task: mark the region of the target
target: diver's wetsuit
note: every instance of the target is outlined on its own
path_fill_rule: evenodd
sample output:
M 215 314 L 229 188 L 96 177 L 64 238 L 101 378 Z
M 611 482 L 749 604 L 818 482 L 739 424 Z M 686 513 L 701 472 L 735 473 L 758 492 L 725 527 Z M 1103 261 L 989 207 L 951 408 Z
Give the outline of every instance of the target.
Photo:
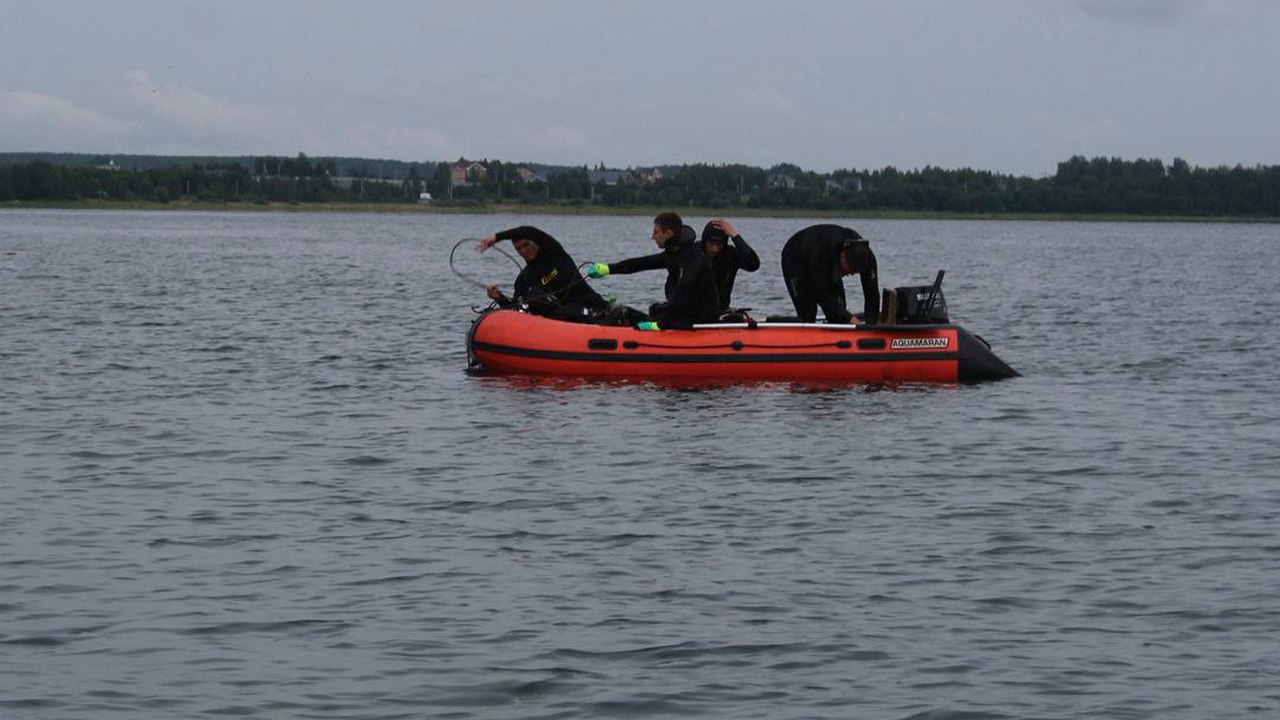
M 739 234 L 729 238 L 733 244 L 727 243 L 720 253 L 714 257 L 708 256 L 716 283 L 721 311 L 729 309 L 734 284 L 738 270 L 754 272 L 760 268 L 760 258 Z M 705 248 L 706 239 L 699 241 L 700 250 Z
M 520 272 L 515 281 L 513 302 L 527 304 L 532 311 L 560 319 L 586 321 L 593 321 L 609 308 L 608 303 L 584 280 L 572 258 L 557 240 L 540 229 L 530 226 L 521 226 L 495 234 L 496 240 L 528 239 L 540 248 L 533 260 Z
M 707 257 L 694 241 L 697 233 L 685 225 L 680 235 L 669 240 L 661 251 L 651 255 L 632 258 L 609 264 L 610 274 L 625 274 L 666 268 L 668 275 L 664 286 L 666 301 L 665 306 L 656 305 L 650 313 L 666 327 L 686 327 L 696 323 L 714 322 L 719 316 L 719 303 L 715 280 Z
M 853 316 L 847 308 L 840 264 L 840 254 L 848 244 L 852 249 L 850 261 L 853 269 L 860 277 L 864 298 L 864 322 L 877 323 L 880 303 L 876 259 L 867 242 L 855 230 L 832 224 L 820 224 L 803 229 L 792 236 L 782 249 L 781 262 L 785 283 L 801 322 L 815 322 L 817 307 L 821 306 L 828 323 L 848 323 Z

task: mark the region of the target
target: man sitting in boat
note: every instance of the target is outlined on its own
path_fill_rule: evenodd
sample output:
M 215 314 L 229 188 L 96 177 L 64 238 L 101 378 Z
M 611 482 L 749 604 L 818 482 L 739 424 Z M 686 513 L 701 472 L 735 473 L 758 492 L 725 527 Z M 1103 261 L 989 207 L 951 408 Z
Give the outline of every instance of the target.
M 599 322 L 609 309 L 609 304 L 585 282 L 574 261 L 558 241 L 542 230 L 531 226 L 520 226 L 479 240 L 479 251 L 484 252 L 501 240 L 511 240 L 517 252 L 527 263 L 514 281 L 514 295 L 509 299 L 496 284 L 487 288 L 488 297 L 503 306 L 524 305 L 532 312 L 558 319 L 582 322 Z
M 720 318 L 739 311 L 730 311 L 731 296 L 738 271 L 754 272 L 760 268 L 760 261 L 756 252 L 750 247 L 739 233 L 733 223 L 722 218 L 716 218 L 707 223 L 702 233 L 700 245 L 710 262 L 720 304 Z
M 666 269 L 665 302 L 651 305 L 649 321 L 640 323 L 636 326 L 646 330 L 688 328 L 697 323 L 715 322 L 718 318 L 720 305 L 715 281 L 709 260 L 697 243 L 695 232 L 683 224 L 682 218 L 674 212 L 664 212 L 654 218 L 652 238 L 660 251 L 654 254 L 628 259 L 613 263 L 594 262 L 588 269 L 588 277 L 599 278 L 612 274 L 627 274 L 651 270 Z
M 816 322 L 816 308 L 821 307 L 828 323 L 859 323 L 860 319 L 847 309 L 842 277 L 856 273 L 860 277 L 864 298 L 864 311 L 861 322 L 874 323 L 878 318 L 880 302 L 876 259 L 867 242 L 854 230 L 834 224 L 820 224 L 805 228 L 792 236 L 785 244 L 781 254 L 782 272 L 799 320 L 803 322 Z

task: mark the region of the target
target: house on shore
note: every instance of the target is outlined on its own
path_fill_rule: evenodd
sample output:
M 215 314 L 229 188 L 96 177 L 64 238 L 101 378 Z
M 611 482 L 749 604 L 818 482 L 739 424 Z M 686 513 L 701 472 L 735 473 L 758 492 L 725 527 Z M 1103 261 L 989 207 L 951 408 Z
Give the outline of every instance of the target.
M 487 177 L 488 171 L 487 167 L 481 163 L 461 158 L 450 166 L 450 187 L 467 186 L 472 186 Z

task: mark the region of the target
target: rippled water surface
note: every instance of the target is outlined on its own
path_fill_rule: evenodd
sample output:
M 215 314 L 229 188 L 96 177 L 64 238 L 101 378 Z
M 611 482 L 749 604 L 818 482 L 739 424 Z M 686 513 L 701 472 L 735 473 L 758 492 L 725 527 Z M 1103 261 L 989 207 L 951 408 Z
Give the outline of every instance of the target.
M 649 252 L 648 218 L 1 211 L 0 228 L 0 717 L 84 720 L 242 715 L 269 718 L 1031 718 L 1280 718 L 1279 408 L 1280 229 L 1266 225 L 847 221 L 873 240 L 885 285 L 925 284 L 943 267 L 953 319 L 986 338 L 1023 378 L 978 386 L 813 388 L 783 383 L 686 388 L 467 376 L 463 337 L 483 293 L 450 272 L 448 253 L 458 239 L 534 222 L 561 239 L 581 263 Z M 738 225 L 766 261 L 760 273 L 740 276 L 734 301 L 769 313 L 789 310 L 776 262 L 783 240 L 809 220 L 743 219 Z M 663 279 L 652 273 L 595 281 L 637 307 L 657 298 Z M 496 257 L 472 271 L 508 283 L 515 268 Z

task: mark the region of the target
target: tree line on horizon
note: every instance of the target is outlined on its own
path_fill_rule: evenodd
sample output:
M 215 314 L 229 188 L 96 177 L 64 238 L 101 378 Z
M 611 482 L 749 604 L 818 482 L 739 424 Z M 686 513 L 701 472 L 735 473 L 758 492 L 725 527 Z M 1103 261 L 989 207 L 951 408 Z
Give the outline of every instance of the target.
M 846 170 L 818 174 L 787 163 L 765 168 L 739 164 L 666 166 L 656 179 L 627 180 L 629 173 L 592 171 L 586 167 L 545 167 L 533 174 L 525 164 L 484 161 L 485 172 L 460 183 L 450 174 L 451 164 L 326 158 L 313 160 L 301 153 L 296 157 L 263 156 L 148 167 L 115 166 L 106 158 L 88 165 L 60 164 L 44 158 L 16 162 L 0 158 L 0 202 L 97 200 L 165 203 L 178 200 L 217 203 L 417 203 L 421 193 L 430 193 L 434 205 L 479 207 L 496 203 L 621 207 L 631 206 L 777 210 L 932 212 L 958 214 L 1115 214 L 1203 217 L 1280 217 L 1280 166 L 1194 168 L 1180 158 L 1166 166 L 1160 159 L 1075 158 L 1059 163 L 1053 177 L 1031 178 L 965 168 Z

